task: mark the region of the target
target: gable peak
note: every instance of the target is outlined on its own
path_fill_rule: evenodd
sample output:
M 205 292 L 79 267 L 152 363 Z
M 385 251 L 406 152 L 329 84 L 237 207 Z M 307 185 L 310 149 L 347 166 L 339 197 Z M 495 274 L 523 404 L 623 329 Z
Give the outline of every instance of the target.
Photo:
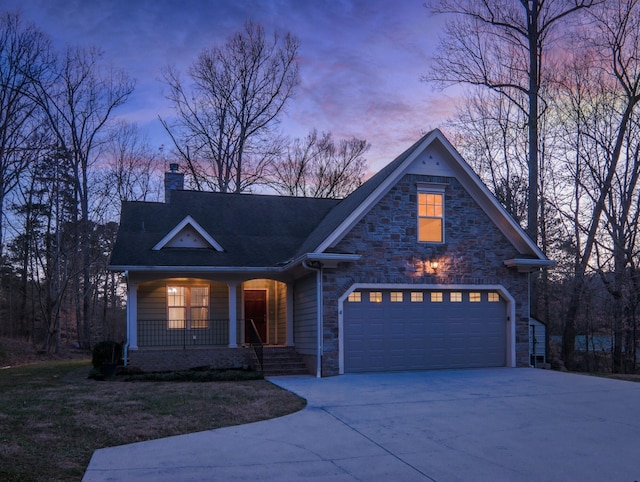
M 156 251 L 166 248 L 183 248 L 210 249 L 221 252 L 225 250 L 222 247 L 216 240 L 189 215 L 188 215 L 162 238 L 152 249 Z

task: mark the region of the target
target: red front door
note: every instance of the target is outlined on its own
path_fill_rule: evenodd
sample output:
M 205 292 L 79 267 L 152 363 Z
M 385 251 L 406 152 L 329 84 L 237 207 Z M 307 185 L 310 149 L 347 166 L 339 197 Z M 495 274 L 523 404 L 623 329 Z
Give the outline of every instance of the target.
M 267 343 L 267 290 L 244 290 L 244 297 L 245 329 L 245 340 L 250 342 L 251 338 L 250 335 L 251 331 L 250 320 L 253 320 L 262 343 Z

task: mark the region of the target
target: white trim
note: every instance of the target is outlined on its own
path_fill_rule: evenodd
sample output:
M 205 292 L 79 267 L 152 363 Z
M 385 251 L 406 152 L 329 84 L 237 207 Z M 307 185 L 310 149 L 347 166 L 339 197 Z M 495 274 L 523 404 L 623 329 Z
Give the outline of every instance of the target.
M 130 271 L 135 272 L 142 271 L 181 272 L 244 273 L 249 272 L 258 274 L 269 273 L 282 273 L 302 263 L 306 260 L 322 262 L 325 268 L 332 267 L 336 267 L 339 262 L 353 262 L 361 259 L 363 255 L 357 254 L 323 253 L 307 253 L 299 257 L 289 261 L 283 266 L 254 267 L 248 266 L 173 266 L 139 265 L 130 266 L 126 265 L 109 265 L 108 269 L 112 271 Z
M 402 174 L 435 138 L 436 131 L 432 131 L 394 171 L 361 203 L 357 207 L 317 248 L 314 252 L 322 252 L 339 241 L 369 210 L 394 185 Z
M 506 367 L 516 367 L 516 348 L 515 344 L 516 334 L 516 307 L 515 299 L 503 285 L 454 284 L 407 284 L 401 283 L 397 284 L 389 283 L 355 283 L 348 288 L 340 297 L 338 301 L 339 365 L 339 374 L 344 374 L 344 302 L 352 292 L 360 289 L 399 290 L 453 290 L 468 291 L 472 290 L 489 291 L 497 291 L 503 296 L 507 304 L 507 311 L 506 315 L 507 319 L 506 348 Z
M 419 192 L 443 193 L 445 193 L 449 185 L 448 183 L 443 183 L 425 182 L 420 181 L 415 183 L 418 191 Z
M 418 183 L 417 186 L 415 211 L 416 217 L 416 243 L 421 244 L 442 245 L 446 243 L 446 207 L 445 184 L 439 184 L 430 186 L 426 183 Z M 441 223 L 441 241 L 428 241 L 420 239 L 420 223 L 421 219 L 440 219 Z M 420 194 L 425 195 L 437 195 L 441 196 L 441 215 L 439 216 L 420 215 Z
M 127 275 L 127 298 L 126 307 L 127 329 L 127 342 L 130 350 L 138 350 L 137 341 L 137 328 L 138 310 L 137 297 L 138 283 L 130 281 Z
M 217 251 L 221 252 L 225 251 L 221 246 L 212 236 L 208 234 L 206 230 L 189 215 L 188 215 L 179 223 L 152 248 L 152 250 L 157 251 L 163 248 L 189 224 L 198 234 L 203 237 L 210 246 Z
M 487 212 L 485 203 L 488 201 L 489 205 L 500 214 L 520 240 L 515 240 L 506 232 L 500 223 L 495 223 L 498 227 L 517 248 L 522 249 L 515 241 L 522 241 L 536 257 L 543 260 L 547 259 L 545 255 L 526 233 L 523 229 L 505 209 L 469 165 L 462 157 L 443 134 L 437 131 L 439 134 L 438 139 L 442 142 L 472 183 L 484 196 L 483 200 L 477 198 L 470 190 L 462 178 L 458 177 L 457 178 L 469 193 L 480 205 Z M 491 213 L 487 213 L 494 222 L 496 221 L 494 217 Z
M 516 268 L 520 272 L 529 273 L 540 269 L 546 267 L 553 266 L 556 264 L 555 261 L 544 259 L 537 259 L 517 258 L 502 261 L 504 265 L 510 268 Z
M 251 273 L 279 273 L 284 270 L 279 267 L 248 267 L 226 266 L 217 267 L 213 266 L 159 266 L 143 265 L 139 266 L 111 265 L 108 268 L 112 271 L 151 272 L 188 272 L 235 273 L 233 274 L 250 272 Z
M 237 314 L 237 282 L 227 282 L 228 290 L 228 301 L 229 323 L 229 331 L 228 348 L 237 348 L 237 323 L 238 319 Z
M 481 180 L 440 131 L 436 128 L 424 138 L 392 173 L 335 229 L 325 239 L 314 252 L 322 252 L 338 243 L 348 232 L 369 210 L 376 203 L 384 196 L 406 171 L 409 167 L 437 138 L 455 161 L 452 166 L 454 171 L 458 171 L 455 177 L 488 215 L 500 230 L 519 251 L 531 254 L 542 260 L 547 260 L 545 255 L 508 213 L 505 208 L 501 205 Z

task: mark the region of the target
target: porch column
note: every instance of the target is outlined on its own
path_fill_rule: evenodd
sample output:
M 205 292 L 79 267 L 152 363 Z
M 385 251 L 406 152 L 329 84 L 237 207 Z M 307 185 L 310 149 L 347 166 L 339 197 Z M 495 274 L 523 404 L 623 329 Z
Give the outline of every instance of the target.
M 233 348 L 237 347 L 237 284 L 238 283 L 234 282 L 227 283 L 229 292 L 228 301 L 229 299 L 229 307 L 228 311 L 229 315 L 229 347 Z
M 129 349 L 138 350 L 137 341 L 137 282 L 127 282 L 127 302 L 126 307 L 127 329 L 127 337 Z
M 293 314 L 294 306 L 294 284 L 287 284 L 286 287 L 286 346 L 294 346 L 294 312 Z

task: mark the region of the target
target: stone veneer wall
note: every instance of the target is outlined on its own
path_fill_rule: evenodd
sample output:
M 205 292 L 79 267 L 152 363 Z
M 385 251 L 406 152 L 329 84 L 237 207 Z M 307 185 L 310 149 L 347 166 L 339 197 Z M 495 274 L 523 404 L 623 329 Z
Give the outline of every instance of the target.
M 341 264 L 337 269 L 324 271 L 324 331 L 323 376 L 337 375 L 339 371 L 338 299 L 353 283 L 458 284 L 488 285 L 495 284 L 503 285 L 516 301 L 516 366 L 529 366 L 528 343 L 529 332 L 528 275 L 505 267 L 502 261 L 518 256 L 518 252 L 455 178 L 406 174 L 336 246 L 335 252 L 357 253 L 363 255 L 359 262 Z M 417 243 L 417 183 L 447 183 L 445 194 L 445 244 Z M 437 276 L 428 269 L 425 274 L 423 262 L 433 258 L 439 261 Z
M 136 367 L 146 372 L 155 372 L 179 370 L 186 370 L 198 367 L 209 367 L 215 369 L 230 369 L 239 368 L 246 369 L 253 366 L 253 355 L 250 348 L 239 348 L 217 347 L 215 348 L 196 348 L 192 349 L 174 348 L 161 348 L 129 350 L 127 364 L 132 367 Z

